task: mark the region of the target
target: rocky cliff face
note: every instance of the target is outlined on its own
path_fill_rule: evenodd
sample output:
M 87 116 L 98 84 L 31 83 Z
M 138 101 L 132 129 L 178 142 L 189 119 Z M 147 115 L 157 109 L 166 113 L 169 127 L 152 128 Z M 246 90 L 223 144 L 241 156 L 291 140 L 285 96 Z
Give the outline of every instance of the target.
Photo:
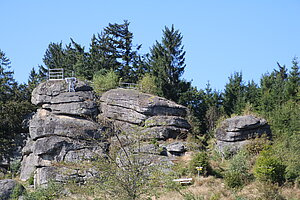
M 262 134 L 266 134 L 267 136 L 271 136 L 271 132 L 270 127 L 265 119 L 260 118 L 250 115 L 245 116 L 238 116 L 224 120 L 221 125 L 216 131 L 217 147 L 219 151 L 224 153 L 226 151 L 234 153 L 240 149 L 244 145 L 248 143 L 250 139 L 252 139 L 256 137 L 260 137 Z
M 95 97 L 91 88 L 86 85 L 82 82 L 78 82 L 75 88 L 75 92 L 68 92 L 68 85 L 63 81 L 49 81 L 41 84 L 32 92 L 32 103 L 41 106 L 31 120 L 29 127 L 30 137 L 26 145 L 23 149 L 23 156 L 20 179 L 24 181 L 34 174 L 35 178 L 35 184 L 38 185 L 46 183 L 48 179 L 53 178 L 55 168 L 52 163 L 65 162 L 76 162 L 85 159 L 91 158 L 95 153 L 102 154 L 106 147 L 102 134 L 102 127 L 93 120 L 99 112 L 95 101 Z M 100 139 L 101 143 L 94 141 L 99 141 Z
M 26 145 L 23 149 L 23 157 L 21 169 L 21 180 L 28 180 L 30 176 L 34 175 L 35 185 L 39 185 L 46 184 L 49 179 L 53 179 L 57 181 L 62 181 L 68 177 L 72 177 L 84 182 L 88 178 L 92 176 L 96 173 L 93 169 L 81 170 L 68 170 L 58 164 L 61 163 L 75 163 L 90 159 L 95 155 L 103 155 L 109 151 L 116 142 L 116 138 L 121 139 L 122 145 L 132 154 L 138 154 L 142 153 L 143 160 L 160 164 L 163 163 L 170 165 L 174 155 L 181 155 L 187 150 L 186 143 L 180 140 L 173 142 L 165 142 L 169 139 L 184 138 L 191 127 L 185 119 L 187 112 L 186 108 L 160 97 L 142 93 L 134 90 L 124 89 L 117 89 L 111 90 L 103 94 L 100 99 L 100 103 L 96 104 L 96 98 L 91 88 L 82 82 L 76 83 L 75 92 L 68 92 L 67 85 L 64 81 L 49 81 L 40 84 L 32 93 L 32 103 L 41 107 L 32 118 L 29 125 L 30 137 Z M 137 147 L 129 143 L 132 138 L 142 140 Z M 122 159 L 122 152 L 118 158 Z M 69 171 L 66 176 L 63 172 Z

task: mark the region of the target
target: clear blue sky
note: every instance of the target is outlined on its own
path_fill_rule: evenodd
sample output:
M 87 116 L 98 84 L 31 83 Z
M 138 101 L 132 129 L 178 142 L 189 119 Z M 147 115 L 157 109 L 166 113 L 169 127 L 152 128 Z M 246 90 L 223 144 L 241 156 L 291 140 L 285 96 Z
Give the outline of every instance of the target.
M 0 38 L 0 48 L 10 58 L 15 75 L 15 79 L 19 82 L 26 82 L 31 68 L 42 64 L 42 59 L 49 42 L 61 42 L 65 44 L 69 43 L 71 38 L 88 49 L 92 35 L 99 32 L 110 23 L 122 23 L 125 18 L 131 22 L 130 29 L 134 35 L 134 44 L 143 44 L 142 52 L 146 53 L 156 40 L 160 41 L 162 36 L 162 29 L 173 24 L 184 35 L 183 42 L 186 52 L 186 70 L 183 78 L 193 81 L 193 85 L 203 89 L 209 80 L 212 87 L 219 90 L 223 89 L 230 75 L 235 71 L 242 72 L 245 82 L 252 79 L 258 83 L 262 73 L 270 72 L 277 67 L 276 62 L 284 64 L 290 69 L 292 57 L 300 55 L 300 0 L 252 0 L 244 1 L 238 0 L 234 1 L 230 0 L 209 1 L 193 0 L 180 1 L 174 0 L 153 0 L 149 1 L 135 0 L 116 0 L 112 1 L 92 0 L 8 0 L 0 0 L 0 17 L 1 21 Z

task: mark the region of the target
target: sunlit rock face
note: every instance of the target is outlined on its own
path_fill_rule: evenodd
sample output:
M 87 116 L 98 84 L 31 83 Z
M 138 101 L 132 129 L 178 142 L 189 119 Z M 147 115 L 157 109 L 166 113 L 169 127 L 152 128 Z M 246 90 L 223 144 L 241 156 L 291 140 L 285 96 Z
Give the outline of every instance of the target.
M 185 118 L 187 114 L 187 108 L 161 97 L 156 96 L 139 92 L 135 90 L 123 89 L 113 89 L 103 94 L 100 100 L 101 104 L 100 109 L 101 112 L 99 117 L 101 118 L 113 120 L 115 125 L 119 127 L 124 133 L 135 133 L 140 134 L 141 138 L 148 139 L 166 140 L 170 138 L 174 139 L 180 137 L 184 138 L 191 127 Z
M 224 120 L 216 131 L 215 135 L 217 140 L 217 149 L 224 154 L 226 150 L 229 153 L 236 153 L 240 149 L 252 139 L 261 136 L 265 134 L 269 137 L 271 137 L 271 132 L 270 127 L 265 119 L 256 117 L 251 115 L 244 116 L 238 116 Z
M 25 181 L 34 175 L 35 186 L 44 185 L 50 180 L 62 182 L 71 178 L 81 183 L 99 173 L 94 168 L 76 169 L 67 167 L 73 162 L 76 167 L 76 163 L 88 162 L 98 156 L 104 157 L 115 147 L 121 144 L 127 155 L 137 156 L 143 164 L 164 166 L 164 170 L 173 165 L 174 158 L 183 155 L 188 149 L 188 145 L 184 140 L 191 127 L 186 118 L 188 112 L 186 107 L 177 104 L 164 98 L 128 89 L 114 89 L 106 92 L 99 97 L 95 96 L 91 87 L 80 81 L 76 83 L 74 92 L 69 92 L 67 82 L 62 81 L 48 81 L 40 84 L 32 91 L 32 103 L 40 107 L 30 121 L 29 126 L 30 137 L 22 151 L 23 155 L 20 179 Z M 122 163 L 126 163 L 124 152 L 120 151 L 117 160 Z
M 106 144 L 102 135 L 102 127 L 94 121 L 98 112 L 98 108 L 95 100 L 96 98 L 91 87 L 82 82 L 77 82 L 75 86 L 75 92 L 69 92 L 67 83 L 63 80 L 59 81 L 48 81 L 40 84 L 32 93 L 32 103 L 40 107 L 32 118 L 29 125 L 29 131 L 30 137 L 26 145 L 23 149 L 23 156 L 20 179 L 24 181 L 28 180 L 30 176 L 35 175 L 35 185 L 46 184 L 49 179 L 55 179 L 59 180 L 54 173 L 57 169 L 56 164 L 62 162 L 79 162 L 83 160 L 90 159 L 96 154 L 101 155 L 107 149 Z M 84 178 L 86 174 L 79 175 Z M 62 176 L 63 172 L 59 175 Z

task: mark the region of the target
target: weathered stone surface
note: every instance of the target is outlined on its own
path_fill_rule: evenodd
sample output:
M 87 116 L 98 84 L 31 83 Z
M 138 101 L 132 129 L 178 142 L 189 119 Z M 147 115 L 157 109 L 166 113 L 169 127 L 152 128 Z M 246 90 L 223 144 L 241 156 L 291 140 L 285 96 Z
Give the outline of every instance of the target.
M 149 118 L 145 121 L 145 125 L 146 127 L 163 126 L 172 126 L 180 128 L 190 129 L 191 127 L 190 125 L 184 118 L 176 116 L 154 116 Z
M 125 89 L 113 89 L 103 94 L 100 99 L 102 103 L 101 109 L 107 105 L 111 105 L 115 107 L 121 107 L 131 109 L 135 111 L 143 114 L 152 116 L 157 115 L 163 115 L 180 116 L 184 117 L 187 112 L 185 107 L 177 104 L 164 98 L 152 95 L 139 92 L 135 90 Z
M 158 126 L 160 127 L 156 127 L 146 128 L 140 132 L 141 138 L 146 139 L 154 139 L 165 140 L 170 138 L 175 139 L 177 138 L 182 139 L 186 138 L 188 131 L 187 129 L 174 127 L 175 126 Z
M 51 112 L 44 109 L 39 109 L 31 121 L 29 131 L 30 129 L 30 134 L 32 141 L 42 137 L 49 136 L 54 136 L 54 135 L 80 139 L 84 139 L 99 138 L 101 137 L 101 126 L 95 122 L 90 120 L 63 115 L 56 115 L 51 113 Z
M 134 124 L 141 124 L 147 117 L 143 114 L 129 108 L 118 106 L 112 105 L 106 104 L 108 105 L 102 104 L 101 107 L 102 116 L 104 116 L 110 119 L 126 122 Z
M 22 161 L 21 165 L 20 180 L 25 181 L 29 179 L 33 174 L 36 168 L 36 166 L 38 166 L 39 161 L 39 157 L 32 153 L 28 155 L 24 155 Z
M 181 141 L 177 141 L 166 145 L 166 147 L 165 147 L 167 151 L 173 153 L 173 152 L 176 153 L 184 153 L 186 150 L 186 145 Z
M 9 179 L 3 179 L 5 180 L 0 180 L 0 199 L 2 200 L 6 200 L 10 199 L 10 195 L 11 195 L 14 189 L 17 185 L 18 184 L 15 180 Z M 20 187 L 22 188 L 23 191 L 24 189 L 24 187 Z
M 93 177 L 97 175 L 99 173 L 93 169 L 79 169 L 71 168 L 63 166 L 58 167 L 56 166 L 50 166 L 48 167 L 42 167 L 37 169 L 34 178 L 35 182 L 34 185 L 36 186 L 40 186 L 47 185 L 50 179 L 51 180 L 55 180 L 56 182 L 60 182 L 62 183 L 68 181 L 84 184 L 88 179 Z
M 125 89 L 114 89 L 103 94 L 101 98 L 101 111 L 100 118 L 105 119 L 114 120 L 114 125 L 120 129 L 121 131 L 131 135 L 134 134 L 145 140 L 154 139 L 165 140 L 169 138 L 185 137 L 191 126 L 184 118 L 187 113 L 187 108 L 160 97 L 139 92 L 135 90 Z
M 61 162 L 69 162 L 76 163 L 87 159 L 91 159 L 96 155 L 102 155 L 108 147 L 102 134 L 104 128 L 99 124 L 92 120 L 96 115 L 98 110 L 94 94 L 90 87 L 81 82 L 76 82 L 75 92 L 69 92 L 65 81 L 47 81 L 39 85 L 32 93 L 32 103 L 38 105 L 43 106 L 35 114 L 30 121 L 29 127 L 30 137 L 26 145 L 23 149 L 23 156 L 20 179 L 24 181 L 28 180 L 31 175 L 35 174 L 35 186 L 48 183 L 49 178 L 54 178 L 55 181 L 60 181 L 68 176 L 62 176 L 64 169 L 60 173 L 53 176 L 55 166 Z
M 221 125 L 216 131 L 217 147 L 221 152 L 228 151 L 233 153 L 240 149 L 243 145 L 247 143 L 247 140 L 257 137 L 259 137 L 264 134 L 271 135 L 270 127 L 267 123 L 265 119 L 260 118 L 250 115 L 244 116 L 238 116 L 224 120 Z
M 67 103 L 65 102 L 60 102 L 63 101 L 69 101 L 73 102 L 74 101 L 79 98 L 82 99 L 89 99 L 93 100 L 93 98 L 89 96 L 87 96 L 91 93 L 86 91 L 92 91 L 92 88 L 83 82 L 79 81 L 75 84 L 75 96 L 72 91 L 70 94 L 66 94 L 68 91 L 68 84 L 63 80 L 60 80 L 56 81 L 47 81 L 40 84 L 33 90 L 32 94 L 32 98 L 31 100 L 33 104 L 38 105 L 50 103 Z M 76 97 L 79 91 L 85 91 L 83 98 L 80 94 L 79 96 L 81 97 Z M 67 99 L 66 96 L 70 96 Z M 57 96 L 60 95 L 62 96 Z

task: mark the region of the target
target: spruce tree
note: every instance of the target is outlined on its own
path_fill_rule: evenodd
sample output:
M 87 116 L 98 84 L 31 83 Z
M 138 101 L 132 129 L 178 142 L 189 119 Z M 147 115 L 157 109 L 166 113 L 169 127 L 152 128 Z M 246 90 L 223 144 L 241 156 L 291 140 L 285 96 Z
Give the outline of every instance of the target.
M 223 95 L 223 104 L 225 113 L 229 116 L 234 113 L 240 114 L 245 105 L 245 99 L 244 92 L 245 88 L 242 77 L 242 73 L 236 72 L 234 74 L 229 77 L 229 81 L 230 82 L 225 85 L 225 89 Z
M 104 28 L 103 32 L 96 37 L 94 34 L 91 45 L 90 50 L 90 61 L 94 69 L 98 71 L 102 69 L 109 70 L 114 70 L 121 77 L 123 81 L 128 82 L 137 82 L 138 78 L 138 74 L 137 73 L 140 69 L 141 58 L 137 52 L 141 47 L 139 44 L 135 49 L 133 43 L 133 33 L 129 31 L 129 22 L 125 20 L 123 24 L 110 24 Z
M 171 28 L 166 27 L 163 31 L 163 35 L 161 43 L 157 41 L 150 50 L 150 57 L 148 62 L 150 71 L 157 79 L 158 86 L 162 92 L 162 96 L 175 101 L 178 101 L 180 93 L 187 91 L 188 87 L 188 84 L 186 84 L 180 79 L 183 73 L 186 66 L 185 63 L 185 54 L 184 47 L 182 44 L 182 39 L 183 37 L 179 31 L 175 29 L 173 24 Z
M 291 98 L 298 101 L 300 100 L 300 78 L 299 63 L 296 57 L 295 57 L 292 62 L 293 66 L 292 65 L 291 71 L 288 76 L 288 93 Z

